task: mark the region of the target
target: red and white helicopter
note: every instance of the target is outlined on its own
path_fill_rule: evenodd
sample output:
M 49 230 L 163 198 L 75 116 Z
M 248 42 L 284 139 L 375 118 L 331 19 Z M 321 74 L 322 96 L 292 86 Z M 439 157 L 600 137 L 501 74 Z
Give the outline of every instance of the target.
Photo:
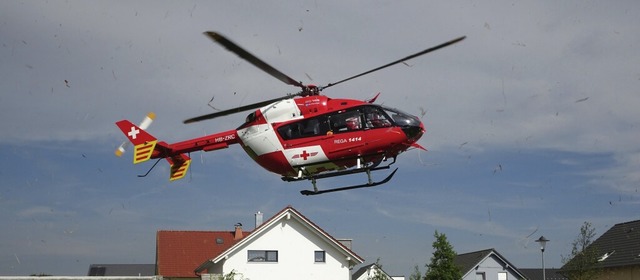
M 375 182 L 371 180 L 371 172 L 390 168 L 399 154 L 411 148 L 425 149 L 416 143 L 426 130 L 419 118 L 395 109 L 373 103 L 378 96 L 366 101 L 330 98 L 320 93 L 324 89 L 448 46 L 463 40 L 464 36 L 427 49 L 379 67 L 325 86 L 304 85 L 277 70 L 218 33 L 214 32 L 204 32 L 208 37 L 257 67 L 283 82 L 301 88 L 300 92 L 282 97 L 188 119 L 184 123 L 191 123 L 249 110 L 254 110 L 238 128 L 198 138 L 170 144 L 157 139 L 145 131 L 155 116 L 151 112 L 138 127 L 126 119 L 115 123 L 134 146 L 133 162 L 138 163 L 153 159 L 166 159 L 170 165 L 170 181 L 184 178 L 191 163 L 190 153 L 197 151 L 212 151 L 225 148 L 238 143 L 252 159 L 268 171 L 281 175 L 284 181 L 310 180 L 314 190 L 302 190 L 304 196 L 374 186 L 386 183 L 393 177 L 397 168 L 381 181 Z M 347 175 L 366 172 L 368 180 L 365 184 L 323 190 L 319 190 L 316 185 L 317 179 Z M 126 142 L 115 151 L 120 156 L 124 151 Z M 379 165 L 391 158 L 390 164 Z

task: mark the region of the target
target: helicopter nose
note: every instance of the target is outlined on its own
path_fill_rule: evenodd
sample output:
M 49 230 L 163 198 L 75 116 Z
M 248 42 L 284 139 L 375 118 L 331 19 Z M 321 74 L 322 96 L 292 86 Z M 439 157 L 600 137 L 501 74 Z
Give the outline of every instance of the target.
M 424 126 L 421 121 L 419 124 L 420 125 L 403 126 L 402 129 L 405 134 L 406 134 L 407 138 L 410 142 L 417 142 L 425 132 Z
M 425 131 L 424 125 L 418 117 L 399 111 L 395 109 L 385 109 L 393 116 L 394 124 L 401 128 L 404 133 L 406 137 L 406 144 L 412 144 L 418 141 Z

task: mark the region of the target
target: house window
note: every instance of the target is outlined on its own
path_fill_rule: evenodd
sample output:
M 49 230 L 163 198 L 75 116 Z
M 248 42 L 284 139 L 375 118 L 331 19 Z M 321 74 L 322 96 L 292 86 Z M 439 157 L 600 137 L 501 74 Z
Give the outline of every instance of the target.
M 507 274 L 506 272 L 498 272 L 498 280 L 506 280 L 508 279 Z
M 314 254 L 314 262 L 319 263 L 324 263 L 326 261 L 325 256 L 325 251 L 315 251 Z
M 247 257 L 248 262 L 277 262 L 278 260 L 278 251 L 274 250 L 248 250 L 248 259 Z
M 475 279 L 476 280 L 486 280 L 485 273 L 483 272 L 476 272 Z

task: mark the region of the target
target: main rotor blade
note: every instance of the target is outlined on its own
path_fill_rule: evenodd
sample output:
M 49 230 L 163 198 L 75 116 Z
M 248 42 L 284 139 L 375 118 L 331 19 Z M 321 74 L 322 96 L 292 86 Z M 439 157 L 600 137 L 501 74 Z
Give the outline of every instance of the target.
M 326 88 L 348 81 L 370 73 L 383 69 L 388 67 L 408 60 L 448 46 L 464 40 L 467 36 L 463 36 L 452 40 L 433 47 L 427 49 L 398 60 L 379 67 L 362 73 L 327 85 L 321 88 L 322 89 Z
M 260 102 L 243 106 L 225 110 L 192 118 L 183 121 L 184 124 L 187 124 L 201 121 L 215 118 L 232 114 L 263 107 L 275 102 L 283 100 L 292 98 L 300 94 L 291 94 L 286 96 Z
M 223 46 L 230 51 L 236 54 L 260 69 L 266 72 L 276 78 L 287 84 L 292 85 L 299 87 L 304 88 L 304 85 L 281 72 L 274 68 L 255 56 L 245 50 L 241 47 L 220 34 L 212 31 L 208 31 L 203 33 L 210 38 Z

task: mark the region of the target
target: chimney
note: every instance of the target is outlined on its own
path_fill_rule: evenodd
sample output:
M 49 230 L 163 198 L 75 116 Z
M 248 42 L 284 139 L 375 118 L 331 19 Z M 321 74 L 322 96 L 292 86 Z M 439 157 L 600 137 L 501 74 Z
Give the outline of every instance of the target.
M 350 250 L 352 250 L 352 245 L 353 239 L 337 239 L 338 243 L 339 242 Z
M 259 211 L 256 213 L 255 214 L 255 228 L 259 227 L 263 222 L 263 213 Z
M 238 240 L 243 238 L 242 224 L 241 223 L 237 223 L 236 225 L 235 223 L 235 229 L 234 240 Z

